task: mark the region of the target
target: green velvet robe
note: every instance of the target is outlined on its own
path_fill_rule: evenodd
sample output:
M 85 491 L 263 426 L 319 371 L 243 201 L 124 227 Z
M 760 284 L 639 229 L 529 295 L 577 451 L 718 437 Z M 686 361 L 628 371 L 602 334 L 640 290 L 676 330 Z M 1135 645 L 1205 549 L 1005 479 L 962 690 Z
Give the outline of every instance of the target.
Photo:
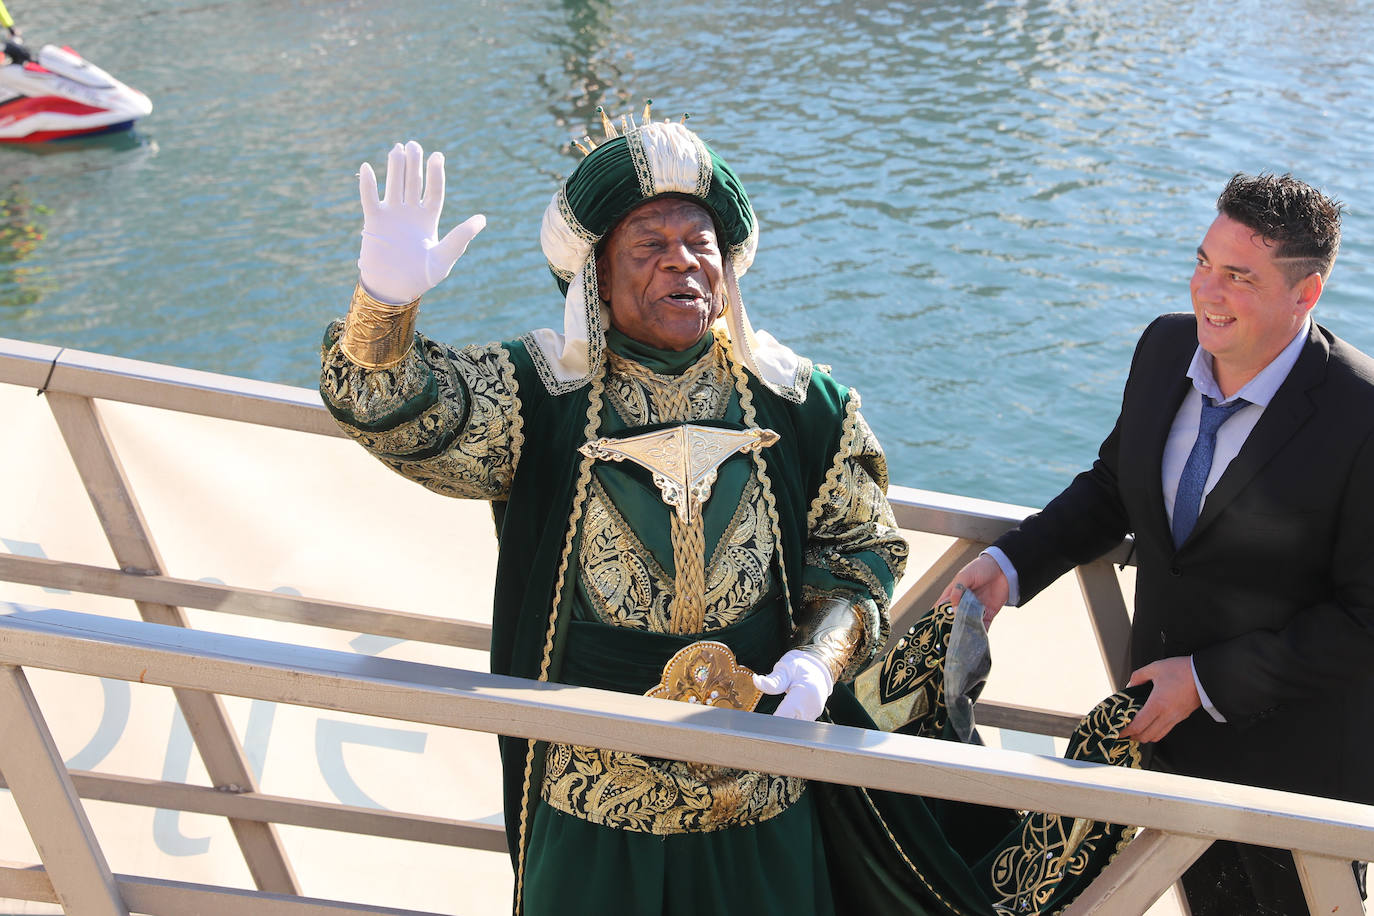
M 759 544 L 733 545 L 764 567 L 721 590 L 702 634 L 671 635 L 640 620 L 609 620 L 589 585 L 595 577 L 579 576 L 592 499 L 607 500 L 632 529 L 645 562 L 672 576 L 673 556 L 667 539 L 669 512 L 643 468 L 585 461 L 576 450 L 595 435 L 623 435 L 654 428 L 660 417 L 620 405 L 638 394 L 614 370 L 563 396 L 550 396 L 525 341 L 453 351 L 417 336 L 416 348 L 398 368 L 371 373 L 350 364 L 336 347 L 337 327 L 326 338 L 322 384 L 325 403 L 343 427 L 393 469 L 444 494 L 492 499 L 500 543 L 493 617 L 492 671 L 539 679 L 642 693 L 656 682 L 666 660 L 679 648 L 703 636 L 730 643 L 742 665 L 766 672 L 784 651 L 803 595 L 842 593 L 868 609 L 867 636 L 849 674 L 868 661 L 887 636 L 886 609 L 907 554 L 882 492 L 886 487 L 885 465 L 875 440 L 858 412 L 858 398 L 824 373 L 813 371 L 804 402 L 785 401 L 729 363 L 725 348 L 709 336 L 685 354 L 650 349 L 611 331 L 607 338 L 612 351 L 658 375 L 671 388 L 671 379 L 714 358 L 725 368 L 715 379 L 696 384 L 695 402 L 710 399 L 701 395 L 714 386 L 720 410 L 667 419 L 774 430 L 781 438 L 760 456 L 738 455 L 724 463 L 704 513 L 706 549 L 713 554 L 752 494 L 758 511 L 750 523 L 767 532 Z M 697 821 L 694 812 L 611 833 L 689 830 L 668 839 L 674 847 L 731 847 L 730 855 L 717 855 L 715 861 L 750 860 L 746 847 L 770 860 L 774 877 L 798 870 L 815 884 L 788 883 L 795 896 L 760 883 L 755 910 L 800 914 L 828 912 L 828 882 L 812 865 L 823 859 L 803 781 L 752 774 L 738 781 L 763 799 L 758 809 L 723 827 Z M 502 738 L 507 829 L 517 874 L 518 898 L 532 861 L 536 889 L 585 867 L 585 859 L 530 848 L 536 812 L 540 817 L 537 843 L 549 834 L 548 821 L 558 822 L 560 844 L 584 849 L 599 836 L 634 845 L 641 838 L 609 834 L 607 828 L 555 812 L 538 802 L 547 750 L 542 743 Z M 597 423 L 587 422 L 589 398 L 600 404 Z M 687 889 L 705 893 L 714 883 L 689 881 Z M 685 909 L 694 908 L 692 895 L 680 898 Z
M 702 910 L 787 914 L 879 912 L 971 916 L 1052 912 L 1075 897 L 1127 839 L 1127 828 L 821 784 L 734 827 L 661 835 L 649 829 L 613 829 L 553 807 L 539 798 L 548 747 L 543 743 L 503 737 L 501 745 L 508 838 L 517 876 L 516 912 L 696 912 Z M 643 693 L 675 650 L 695 639 L 638 625 L 610 625 L 579 565 L 590 493 L 599 492 L 623 515 L 646 554 L 670 575 L 673 556 L 664 536 L 668 514 L 641 470 L 584 461 L 576 449 L 592 437 L 639 431 L 607 404 L 607 373 L 563 395 L 550 395 L 526 340 L 454 351 L 418 336 L 412 353 L 394 369 L 372 372 L 355 367 L 337 349 L 338 324 L 326 334 L 321 389 L 326 405 L 345 430 L 391 468 L 442 494 L 492 500 L 500 544 L 493 614 L 491 670 L 502 674 Z M 727 460 L 705 512 L 708 554 L 751 480 L 767 483 L 774 538 L 767 581 L 746 607 L 709 622 L 704 635 L 730 643 L 741 664 L 766 672 L 783 650 L 804 595 L 843 591 L 871 608 L 867 637 L 842 681 L 856 675 L 887 638 L 886 608 L 907 554 L 882 495 L 887 480 L 881 452 L 858 411 L 858 396 L 815 370 L 801 404 L 782 398 L 732 365 L 724 414 L 706 422 L 773 429 L 781 439 L 758 455 Z M 950 737 L 942 689 L 943 653 L 951 622 L 947 607 L 928 614 L 872 671 L 887 698 L 924 690 L 923 714 L 898 730 L 933 737 Z M 1138 748 L 1115 737 L 1140 702 L 1139 692 L 1110 699 L 1085 719 L 1069 750 L 1075 758 L 1138 766 Z M 714 344 L 679 355 L 652 352 L 610 333 L 610 349 L 665 376 L 680 372 Z M 874 728 L 868 711 L 842 682 L 828 704 L 827 718 L 843 724 Z

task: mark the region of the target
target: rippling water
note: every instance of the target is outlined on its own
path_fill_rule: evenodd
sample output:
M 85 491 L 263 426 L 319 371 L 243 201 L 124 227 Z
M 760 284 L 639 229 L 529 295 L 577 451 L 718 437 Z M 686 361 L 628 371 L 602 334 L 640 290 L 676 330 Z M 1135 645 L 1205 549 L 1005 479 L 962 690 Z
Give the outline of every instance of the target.
M 762 224 L 760 255 L 742 287 L 755 320 L 859 389 L 898 483 L 1035 505 L 1049 498 L 1090 458 L 1112 422 L 1135 336 L 1156 313 L 1188 308 L 1186 282 L 1217 193 L 1233 171 L 1290 170 L 1347 202 L 1346 243 L 1318 315 L 1337 334 L 1374 351 L 1374 319 L 1368 310 L 1374 242 L 1367 177 L 1374 169 L 1370 3 L 1286 0 L 1224 4 L 1123 0 L 1084 2 L 639 2 L 248 2 L 11 1 L 29 43 L 66 42 L 154 98 L 155 113 L 132 135 L 42 149 L 0 148 L 0 335 L 294 384 L 312 385 L 321 326 L 344 308 L 353 283 L 357 241 L 356 166 L 407 136 L 449 153 L 449 225 L 479 209 L 490 221 L 450 279 L 424 302 L 421 329 L 455 343 L 502 339 L 558 320 L 560 303 L 537 246 L 539 217 L 557 182 L 577 161 L 567 141 L 591 129 L 595 104 L 626 111 L 650 95 L 660 116 L 690 111 L 693 125 L 743 176 Z

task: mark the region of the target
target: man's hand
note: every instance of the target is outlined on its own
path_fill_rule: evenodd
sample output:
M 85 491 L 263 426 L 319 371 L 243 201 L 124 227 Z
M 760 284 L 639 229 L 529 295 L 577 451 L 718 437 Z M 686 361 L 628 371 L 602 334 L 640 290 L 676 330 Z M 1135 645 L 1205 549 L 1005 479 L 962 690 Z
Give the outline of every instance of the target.
M 1147 701 L 1131 722 L 1121 733 L 1122 737 L 1135 738 L 1143 743 L 1156 742 L 1165 737 L 1173 727 L 1201 706 L 1194 678 L 1190 657 L 1183 656 L 1164 659 L 1148 664 L 1132 674 L 1127 686 L 1134 686 L 1149 681 L 1154 685 Z
M 996 615 L 1005 604 L 1009 596 L 1009 585 L 1000 567 L 992 557 L 984 553 L 965 566 L 939 597 L 937 604 L 949 603 L 957 605 L 961 597 L 960 592 L 964 589 L 972 590 L 984 607 L 983 621 L 985 626 L 989 626 Z
M 461 223 L 440 240 L 436 235 L 445 195 L 444 156 L 439 151 L 430 154 L 425 182 L 421 180 L 422 148 L 412 140 L 404 146 L 397 144 L 388 155 L 385 193 L 379 200 L 377 178 L 370 164 L 363 163 L 359 172 L 360 195 L 364 218 L 359 265 L 361 282 L 368 294 L 381 301 L 397 305 L 409 303 L 443 280 L 476 234 L 485 226 L 485 217 L 478 214 Z
M 754 684 L 764 693 L 774 695 L 785 692 L 787 694 L 774 712 L 776 716 L 815 721 L 821 713 L 834 685 L 834 681 L 828 666 L 813 654 L 794 648 L 783 655 L 769 675 L 754 675 Z

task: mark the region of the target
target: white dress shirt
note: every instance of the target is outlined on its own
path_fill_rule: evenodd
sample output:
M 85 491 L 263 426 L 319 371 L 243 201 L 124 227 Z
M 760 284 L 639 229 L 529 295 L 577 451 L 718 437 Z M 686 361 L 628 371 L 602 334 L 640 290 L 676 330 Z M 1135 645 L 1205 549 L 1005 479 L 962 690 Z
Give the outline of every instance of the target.
M 1295 365 L 1310 330 L 1310 314 L 1296 335 L 1280 353 L 1239 391 L 1224 399 L 1213 372 L 1213 357 L 1198 346 L 1187 373 L 1194 387 L 1183 399 L 1176 413 L 1167 438 L 1161 465 L 1161 475 L 1166 512 L 1171 527 L 1180 476 L 1198 435 L 1203 396 L 1210 397 L 1219 406 L 1226 406 L 1241 397 L 1250 403 L 1226 419 L 1218 431 L 1213 460 L 1204 489 L 1200 512 L 1207 496 L 1240 450 L 1274 396 Z M 997 562 L 1008 582 L 1009 592 L 1008 605 L 1015 606 L 1020 602 L 1018 574 L 1006 554 L 997 547 L 989 547 L 985 552 Z M 1217 722 L 1226 722 L 1225 718 L 1211 703 L 1193 667 L 1193 679 L 1203 706 Z

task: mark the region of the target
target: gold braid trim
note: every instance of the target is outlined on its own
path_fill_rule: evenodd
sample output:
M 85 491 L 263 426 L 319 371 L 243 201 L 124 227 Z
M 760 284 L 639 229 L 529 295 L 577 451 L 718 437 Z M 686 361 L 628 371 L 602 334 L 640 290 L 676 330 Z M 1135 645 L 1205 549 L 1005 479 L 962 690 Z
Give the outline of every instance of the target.
M 593 457 L 583 455 L 580 462 L 575 487 L 575 492 L 556 580 L 556 586 L 538 680 L 547 681 L 562 594 L 580 518 L 587 496 L 592 476 Z M 521 912 L 524 877 L 530 820 L 530 796 L 536 741 L 529 739 L 526 759 L 521 800 L 518 867 L 516 879 L 515 912 Z M 592 377 L 589 386 L 584 438 L 589 441 L 598 437 L 604 380 L 602 371 L 598 371 Z
M 409 352 L 413 342 L 419 299 L 400 305 L 386 303 L 371 297 L 360 282 L 355 287 L 339 345 L 343 353 L 353 362 L 361 367 L 374 370 L 387 369 L 399 364 Z
M 857 442 L 858 412 L 860 408 L 860 397 L 857 391 L 850 389 L 850 396 L 846 404 L 839 447 L 823 482 L 811 504 L 807 518 L 807 527 L 808 533 L 812 531 L 822 515 L 831 494 L 843 484 L 845 464 L 855 450 Z
M 907 865 L 910 871 L 931 894 L 953 914 L 957 916 L 983 916 L 983 914 L 973 914 L 961 909 L 939 892 L 909 858 L 872 800 L 867 789 L 860 787 L 856 787 L 867 804 L 871 813 L 887 835 L 893 848 Z M 999 907 L 994 910 L 994 916 L 1013 916 L 1006 910 Z
M 571 205 L 566 196 L 566 184 L 560 186 L 555 198 L 558 211 L 572 233 L 583 242 L 590 254 L 600 238 L 583 226 L 573 210 Z M 560 271 L 560 276 L 563 272 L 569 275 L 564 278 L 570 281 L 574 273 L 567 271 Z
M 886 496 L 887 476 L 882 449 L 862 415 L 859 392 L 850 389 L 837 450 L 822 482 L 810 504 L 807 517 L 808 543 L 804 555 L 808 565 L 855 583 L 869 592 L 880 615 L 871 622 L 873 632 L 881 634 L 871 642 L 875 648 L 885 643 L 888 625 L 886 615 L 892 597 L 888 586 L 860 555 L 869 555 L 882 561 L 895 582 L 900 580 L 910 549 L 896 527 L 896 521 Z
M 628 132 L 624 135 L 638 181 L 641 197 L 645 201 L 652 199 L 657 193 L 655 178 L 651 165 L 643 145 L 642 136 L 638 130 Z
M 511 454 L 510 464 L 512 480 L 518 467 L 524 444 L 523 427 L 523 413 L 515 367 L 506 347 L 498 344 L 494 348 L 497 365 L 502 377 L 508 384 L 512 401 L 511 420 L 508 434 Z
M 705 199 L 710 192 L 713 179 L 713 164 L 710 154 L 703 141 L 696 135 L 692 133 L 691 137 L 695 150 L 695 156 L 698 166 L 697 184 L 694 191 L 696 198 Z
M 782 547 L 781 526 L 775 498 L 765 463 L 760 451 L 752 451 L 751 455 L 762 490 L 773 538 L 785 606 L 790 610 L 792 606 Z M 758 428 L 756 413 L 743 364 L 729 357 L 728 364 L 740 397 L 740 403 L 744 424 L 748 428 Z
M 702 632 L 705 618 L 704 523 L 702 511 L 695 511 L 689 521 L 683 521 L 677 512 L 671 513 L 671 538 L 675 569 L 675 593 L 669 610 L 670 632 L 677 634 L 694 634 Z

